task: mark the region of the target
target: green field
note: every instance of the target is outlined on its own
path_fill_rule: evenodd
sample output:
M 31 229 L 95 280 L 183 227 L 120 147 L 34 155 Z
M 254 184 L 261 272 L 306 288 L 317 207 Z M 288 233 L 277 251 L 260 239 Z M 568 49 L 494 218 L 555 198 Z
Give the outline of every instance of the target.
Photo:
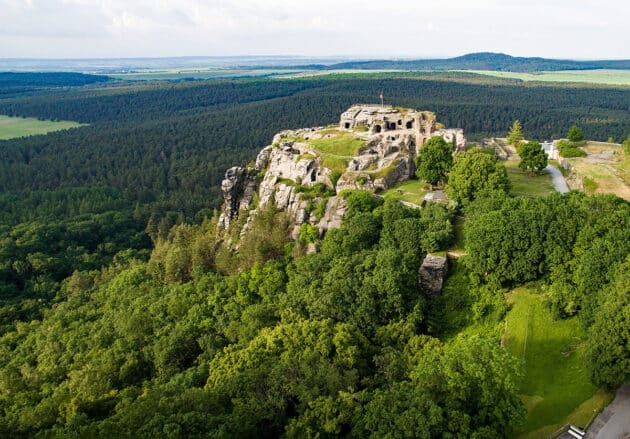
M 549 195 L 555 191 L 552 181 L 552 177 L 545 171 L 540 174 L 532 174 L 528 171 L 523 171 L 518 166 L 519 160 L 509 160 L 504 162 L 507 169 L 509 178 L 512 186 L 511 193 L 516 196 L 521 196 L 536 197 Z
M 60 121 L 40 120 L 33 118 L 29 118 L 11 117 L 0 115 L 0 140 L 3 140 L 47 133 L 82 126 L 80 123 L 68 121 Z
M 535 438 L 546 437 L 568 422 L 584 427 L 597 412 L 610 402 L 612 396 L 600 391 L 589 382 L 584 362 L 584 356 L 586 336 L 577 319 L 554 320 L 549 311 L 544 307 L 543 296 L 527 288 L 519 288 L 508 294 L 508 301 L 513 305 L 507 316 L 506 331 L 506 348 L 524 361 L 525 377 L 521 387 L 522 398 L 528 409 L 528 415 L 525 423 L 519 432 L 519 438 Z
M 417 205 L 421 205 L 426 194 L 430 191 L 428 185 L 424 181 L 416 180 L 407 180 L 399 185 L 389 189 L 382 193 L 383 197 L 388 198 L 392 198 L 412 203 Z
M 558 82 L 575 82 L 595 84 L 620 85 L 630 85 L 630 70 L 584 70 L 582 71 L 557 71 L 549 72 L 527 73 L 488 71 L 471 71 L 469 72 L 490 76 L 509 79 L 519 79 L 525 81 Z

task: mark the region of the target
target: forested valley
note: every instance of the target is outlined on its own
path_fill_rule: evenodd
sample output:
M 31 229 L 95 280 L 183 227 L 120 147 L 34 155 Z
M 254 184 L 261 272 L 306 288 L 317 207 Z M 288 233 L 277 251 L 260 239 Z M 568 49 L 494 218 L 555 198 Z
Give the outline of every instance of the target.
M 630 131 L 630 90 L 599 87 L 535 85 L 453 74 L 425 79 L 404 77 L 336 78 L 85 85 L 0 99 L 0 114 L 77 121 L 90 126 L 0 142 L 0 437 L 436 437 L 509 438 L 527 414 L 518 390 L 523 371 L 519 360 L 500 346 L 501 328 L 508 307 L 504 295 L 512 287 L 529 283 L 544 291 L 546 307 L 559 319 L 577 319 L 588 334 L 587 367 L 593 384 L 611 389 L 629 379 L 630 205 L 613 195 L 557 194 L 541 198 L 512 197 L 508 186 L 473 192 L 454 209 L 436 205 L 419 210 L 357 190 L 344 195 L 349 208 L 342 226 L 317 239 L 318 253 L 306 254 L 305 242 L 290 242 L 287 218 L 271 206 L 258 211 L 236 254 L 227 250 L 215 227 L 221 200 L 220 182 L 227 167 L 249 163 L 280 129 L 332 124 L 354 102 L 374 102 L 382 90 L 393 104 L 434 111 L 445 125 L 462 127 L 470 138 L 505 134 L 515 118 L 521 120 L 529 137 L 541 139 L 559 136 L 577 122 L 589 139 L 624 139 Z M 456 239 L 456 219 L 466 218 L 462 231 L 466 256 L 457 261 L 450 275 L 458 296 L 431 296 L 418 292 L 417 269 L 427 252 L 446 251 Z

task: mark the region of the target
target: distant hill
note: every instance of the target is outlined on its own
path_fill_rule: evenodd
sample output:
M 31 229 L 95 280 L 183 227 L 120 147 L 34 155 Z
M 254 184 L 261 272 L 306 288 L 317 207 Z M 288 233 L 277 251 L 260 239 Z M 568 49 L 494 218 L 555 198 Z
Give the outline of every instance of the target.
M 583 61 L 549 59 L 536 57 L 514 57 L 506 54 L 498 53 L 483 52 L 468 54 L 454 58 L 442 59 L 394 60 L 351 61 L 334 64 L 323 68 L 328 69 L 381 69 L 414 70 L 484 70 L 520 72 L 554 71 L 565 70 L 623 69 L 630 69 L 630 60 L 617 60 Z

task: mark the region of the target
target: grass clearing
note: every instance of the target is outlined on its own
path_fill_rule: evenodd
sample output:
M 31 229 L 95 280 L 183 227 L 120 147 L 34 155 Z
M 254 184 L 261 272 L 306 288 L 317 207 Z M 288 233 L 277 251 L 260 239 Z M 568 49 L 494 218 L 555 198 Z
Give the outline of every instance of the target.
M 612 70 L 600 69 L 602 70 L 558 71 L 554 71 L 530 73 L 507 72 L 491 71 L 470 71 L 468 72 L 507 79 L 519 79 L 524 81 L 557 82 L 575 82 L 595 84 L 618 85 L 630 85 L 630 70 Z
M 568 422 L 584 426 L 590 421 L 593 414 L 603 409 L 608 402 L 610 395 L 600 391 L 590 383 L 584 366 L 585 334 L 577 319 L 554 320 L 550 312 L 544 307 L 543 296 L 525 287 L 520 287 L 508 294 L 508 300 L 512 307 L 507 316 L 506 347 L 516 356 L 524 361 L 525 377 L 521 387 L 523 400 L 528 408 L 528 415 L 525 423 L 518 432 L 521 438 L 545 437 Z
M 521 170 L 518 166 L 519 160 L 509 160 L 504 162 L 506 167 L 511 184 L 512 184 L 511 193 L 516 196 L 538 197 L 543 196 L 547 196 L 555 191 L 551 176 L 548 172 L 544 171 L 540 174 L 532 174 L 528 171 Z
M 384 198 L 391 198 L 419 205 L 421 205 L 426 194 L 430 191 L 430 187 L 424 181 L 416 180 L 408 180 L 394 187 L 393 187 L 382 193 Z
M 350 158 L 357 155 L 366 142 L 362 139 L 357 137 L 352 134 L 336 130 L 327 130 L 321 133 L 326 137 L 319 139 L 315 139 L 307 141 L 316 151 L 323 155 L 331 155 L 348 157 Z
M 581 179 L 585 190 L 590 193 L 611 193 L 630 201 L 630 155 L 626 154 L 620 145 L 596 142 L 588 142 L 583 148 L 587 153 L 588 157 L 566 159 L 570 166 L 572 172 Z
M 30 118 L 12 117 L 0 115 L 0 140 L 4 140 L 42 134 L 83 126 L 85 124 L 69 121 L 61 121 L 41 120 L 34 118 Z

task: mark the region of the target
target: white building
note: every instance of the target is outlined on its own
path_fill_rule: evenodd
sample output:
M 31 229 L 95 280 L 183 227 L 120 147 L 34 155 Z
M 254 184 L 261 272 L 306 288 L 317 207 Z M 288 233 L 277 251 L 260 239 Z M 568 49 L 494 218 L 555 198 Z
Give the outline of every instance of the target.
M 554 160 L 558 160 L 559 158 L 558 152 L 555 141 L 551 142 L 546 141 L 541 143 L 542 148 L 545 153 L 547 154 L 548 158 Z

